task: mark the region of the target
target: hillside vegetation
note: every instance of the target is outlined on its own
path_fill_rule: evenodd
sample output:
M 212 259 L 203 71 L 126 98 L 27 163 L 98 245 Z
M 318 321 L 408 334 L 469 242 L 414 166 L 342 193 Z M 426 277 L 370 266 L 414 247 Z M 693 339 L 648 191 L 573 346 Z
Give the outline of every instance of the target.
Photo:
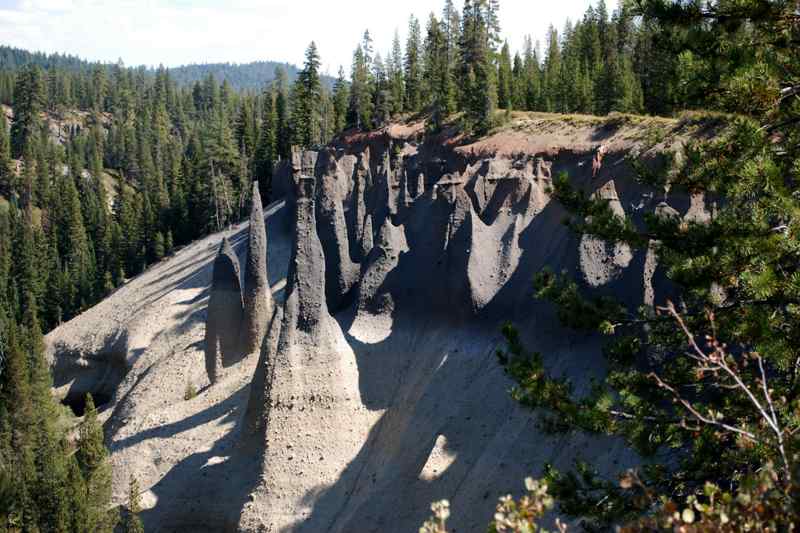
M 283 70 L 292 82 L 297 76 L 300 70 L 294 65 L 272 61 L 256 61 L 247 63 L 206 63 L 185 65 L 167 68 L 179 86 L 191 86 L 211 75 L 221 82 L 226 82 L 237 91 L 260 92 L 263 87 L 276 79 L 275 70 Z M 103 70 L 109 75 L 114 65 L 90 61 L 74 56 L 55 53 L 49 54 L 34 52 L 2 45 L 0 49 L 0 71 L 15 71 L 27 66 L 36 65 L 46 70 L 76 73 Z M 14 84 L 5 79 L 0 84 L 0 93 L 3 97 L 0 101 L 8 101 Z M 148 67 L 137 68 L 153 76 L 158 70 Z M 330 87 L 334 80 L 329 77 L 322 77 Z

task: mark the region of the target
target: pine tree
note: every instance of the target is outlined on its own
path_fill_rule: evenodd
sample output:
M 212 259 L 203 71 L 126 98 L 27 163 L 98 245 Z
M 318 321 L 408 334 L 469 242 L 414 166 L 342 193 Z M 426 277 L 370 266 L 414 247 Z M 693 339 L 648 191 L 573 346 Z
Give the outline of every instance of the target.
M 114 247 L 122 260 L 120 266 L 123 271 L 129 275 L 133 275 L 139 271 L 139 264 L 138 253 L 142 243 L 142 238 L 138 210 L 137 193 L 129 186 L 119 179 L 115 208 L 116 225 L 119 230 L 118 240 L 114 243 Z M 123 280 L 118 278 L 118 282 Z
M 16 181 L 12 171 L 11 150 L 10 140 L 7 121 L 4 112 L 0 112 L 0 195 L 10 197 L 11 193 L 16 187 Z
M 11 279 L 12 265 L 11 258 L 13 253 L 11 221 L 8 214 L 5 209 L 0 209 L 0 349 L 2 349 L 2 331 L 3 327 L 2 323 L 6 316 L 13 311 L 11 304 Z
M 67 529 L 70 519 L 67 490 L 66 446 L 57 426 L 59 416 L 56 404 L 51 395 L 52 381 L 49 367 L 44 357 L 44 342 L 39 323 L 37 306 L 33 294 L 26 294 L 24 300 L 25 311 L 21 330 L 24 340 L 21 344 L 27 353 L 30 377 L 30 391 L 35 424 L 32 430 L 34 463 L 36 470 L 36 479 L 31 485 L 31 495 L 36 507 L 39 528 L 48 531 L 59 531 Z
M 140 493 L 139 483 L 135 478 L 131 477 L 129 487 L 128 508 L 123 520 L 122 529 L 124 533 L 144 533 L 144 529 L 139 514 L 141 512 Z
M 75 185 L 75 179 L 81 179 L 79 175 L 75 178 L 70 174 L 60 180 L 60 196 L 63 207 L 58 226 L 60 232 L 59 243 L 60 256 L 65 259 L 64 267 L 69 273 L 71 295 L 66 312 L 67 318 L 80 311 L 93 298 L 92 291 L 94 286 L 93 282 L 95 277 L 95 264 L 90 242 L 85 228 L 81 205 L 81 199 Z
M 362 37 L 361 46 L 364 56 L 365 66 L 368 72 L 372 71 L 374 56 L 373 40 L 369 31 L 366 29 Z
M 12 219 L 16 230 L 14 235 L 12 273 L 15 305 L 14 309 L 16 320 L 21 321 L 26 310 L 26 305 L 35 304 L 40 301 L 44 290 L 43 273 L 37 262 L 37 243 L 41 241 L 41 228 L 33 223 L 33 210 L 32 206 L 27 206 L 24 212 L 17 210 L 12 211 Z
M 175 246 L 174 241 L 173 235 L 171 230 L 168 230 L 167 233 L 165 240 L 165 250 L 167 255 L 172 254 L 173 251 Z
M 274 107 L 274 91 L 269 89 L 264 91 L 262 98 L 262 111 L 261 126 L 258 144 L 255 155 L 255 176 L 258 181 L 262 198 L 269 199 L 269 195 L 274 165 L 277 159 L 277 153 L 276 146 L 277 142 L 276 135 L 276 126 L 277 118 Z
M 429 105 L 431 116 L 430 129 L 434 131 L 440 130 L 444 122 L 455 110 L 454 88 L 448 55 L 447 38 L 442 25 L 432 14 L 427 29 L 425 48 L 425 68 L 424 77 L 426 84 L 426 92 L 429 96 Z
M 461 40 L 461 15 L 454 5 L 453 0 L 445 0 L 445 3 L 442 14 L 442 29 L 444 33 L 446 44 L 447 66 L 450 82 L 452 85 L 452 91 L 453 105 L 460 100 L 459 87 L 455 82 L 455 78 L 458 67 L 459 53 L 459 44 Z
M 423 97 L 422 46 L 422 41 L 420 25 L 418 19 L 412 15 L 409 20 L 408 34 L 406 47 L 405 60 L 405 110 L 412 113 L 418 112 L 422 109 Z
M 641 113 L 643 109 L 643 99 L 641 85 L 634 72 L 630 59 L 628 57 L 624 57 L 616 63 L 618 64 L 614 73 L 615 80 L 614 84 L 617 89 L 616 94 L 616 99 L 612 105 L 612 109 L 619 112 L 628 113 Z
M 561 97 L 561 93 L 559 83 L 559 79 L 561 68 L 561 54 L 557 30 L 551 25 L 548 31 L 548 44 L 547 55 L 544 67 L 543 94 L 543 110 L 552 112 L 556 110 Z
M 461 50 L 461 82 L 463 98 L 462 106 L 467 128 L 472 129 L 479 134 L 486 133 L 493 125 L 497 99 L 496 78 L 492 44 L 494 31 L 492 19 L 493 15 L 493 4 L 485 0 L 477 0 L 473 2 L 467 0 L 464 5 Z
M 317 120 L 321 101 L 321 85 L 319 73 L 320 59 L 316 45 L 313 40 L 306 51 L 304 67 L 300 73 L 294 87 L 292 103 L 292 123 L 293 139 L 295 144 L 304 147 L 309 147 L 321 141 Z
M 555 180 L 552 197 L 570 212 L 569 226 L 580 234 L 656 252 L 662 272 L 670 282 L 669 301 L 663 294 L 651 305 L 636 309 L 582 286 L 569 275 L 543 271 L 536 276 L 537 296 L 554 303 L 563 322 L 572 328 L 603 333 L 609 340 L 603 350 L 609 365 L 608 375 L 585 396 L 575 397 L 569 381 L 548 374 L 539 355 L 526 354 L 516 331 L 506 328 L 510 354 L 508 369 L 521 385 L 515 396 L 527 406 L 549 410 L 547 426 L 557 432 L 577 430 L 618 435 L 645 456 L 668 453 L 671 460 L 622 475 L 622 483 L 601 478 L 592 464 L 577 465 L 575 472 L 546 471 L 547 482 L 568 514 L 579 516 L 593 529 L 607 529 L 624 517 L 636 520 L 625 531 L 673 529 L 719 530 L 790 529 L 797 523 L 797 420 L 794 398 L 797 392 L 800 327 L 796 317 L 798 267 L 796 233 L 800 200 L 787 183 L 796 181 L 800 109 L 790 101 L 800 92 L 800 64 L 791 42 L 800 36 L 794 4 L 754 2 L 706 3 L 646 1 L 638 3 L 637 14 L 664 32 L 651 54 L 683 54 L 699 48 L 720 52 L 693 65 L 691 79 L 708 90 L 706 103 L 734 107 L 740 113 L 712 138 L 691 138 L 681 149 L 684 155 L 657 169 L 636 161 L 637 178 L 653 189 L 713 198 L 715 209 L 707 221 L 693 221 L 661 207 L 637 225 L 614 214 L 607 201 L 592 199 L 565 175 Z M 612 30 L 605 29 L 601 43 L 615 43 Z M 598 28 L 605 19 L 603 3 L 598 8 Z M 782 31 L 787 39 L 774 39 Z M 617 63 L 628 60 L 623 52 Z
M 71 521 L 69 530 L 77 532 L 82 532 L 87 531 L 87 527 L 90 522 L 90 516 L 88 504 L 86 497 L 86 484 L 81 471 L 77 460 L 74 454 L 70 454 L 67 458 L 67 476 L 66 480 L 67 492 L 67 500 L 70 507 Z
M 35 411 L 31 393 L 29 365 L 25 353 L 19 343 L 19 336 L 16 326 L 11 320 L 5 319 L 2 324 L 2 336 L 4 357 L 2 374 L 0 373 L 2 401 L 0 405 L 2 417 L 2 428 L 4 460 L 2 475 L 12 479 L 10 503 L 12 507 L 2 511 L 7 520 L 12 520 L 26 528 L 35 529 L 37 518 L 37 514 L 32 494 L 37 478 L 34 456 L 35 445 L 34 441 Z
M 347 125 L 347 115 L 349 102 L 350 98 L 349 93 L 349 85 L 345 77 L 344 69 L 340 66 L 338 77 L 334 87 L 333 99 L 334 117 L 334 130 L 337 132 L 343 131 Z
M 509 112 L 513 109 L 514 95 L 514 81 L 509 46 L 507 41 L 503 46 L 499 59 L 498 76 L 498 104 L 500 108 Z
M 596 80 L 595 94 L 596 98 L 595 110 L 597 114 L 606 114 L 613 110 L 619 111 L 618 107 L 621 101 L 624 101 L 623 88 L 623 68 L 617 49 L 615 26 L 609 24 L 605 17 L 605 10 L 599 10 L 605 5 L 601 2 L 598 8 L 598 23 L 598 30 L 603 58 L 602 67 Z
M 14 118 L 11 129 L 11 151 L 13 157 L 19 158 L 24 154 L 27 147 L 36 139 L 41 129 L 40 113 L 43 111 L 45 98 L 43 77 L 41 69 L 35 65 L 30 65 L 18 74 L 14 92 L 16 96 L 14 102 Z
M 387 61 L 387 66 L 390 88 L 392 105 L 391 114 L 396 115 L 402 113 L 404 108 L 405 96 L 405 83 L 403 54 L 400 40 L 399 33 L 395 30 L 391 53 Z
M 36 181 L 36 154 L 39 152 L 36 149 L 36 143 L 30 143 L 27 147 L 22 159 L 22 173 L 18 185 L 18 189 L 16 193 L 19 199 L 19 203 L 23 207 L 31 206 L 35 205 L 36 195 L 35 185 Z
M 289 110 L 287 78 L 285 70 L 281 67 L 276 67 L 275 76 L 275 85 L 276 95 L 275 99 L 276 121 L 276 150 L 277 156 L 281 159 L 288 159 L 291 155 L 291 133 L 289 119 Z
M 241 157 L 252 157 L 254 153 L 256 144 L 256 139 L 254 136 L 254 124 L 253 112 L 249 103 L 245 98 L 240 103 L 239 108 L 234 127 L 234 139 Z
M 520 54 L 516 53 L 514 57 L 513 62 L 511 81 L 512 105 L 514 109 L 522 110 L 526 109 L 525 86 L 525 72 L 523 60 Z
M 539 57 L 533 45 L 532 38 L 528 35 L 525 39 L 524 54 L 524 69 L 525 73 L 524 80 L 524 87 L 525 109 L 531 111 L 544 109 L 541 99 L 541 74 L 540 70 Z
M 391 117 L 393 107 L 391 86 L 389 80 L 386 68 L 380 53 L 377 53 L 373 61 L 373 73 L 372 77 L 374 81 L 373 88 L 373 127 L 381 127 L 388 123 Z
M 76 456 L 81 471 L 86 484 L 86 498 L 88 513 L 87 531 L 112 532 L 117 521 L 116 512 L 107 511 L 111 500 L 111 468 L 108 459 L 108 452 L 105 447 L 102 427 L 97 418 L 97 411 L 91 394 L 87 394 L 84 419 L 80 427 Z
M 201 139 L 205 161 L 202 161 L 202 170 L 210 173 L 212 165 L 217 172 L 226 177 L 232 176 L 238 171 L 240 158 L 239 151 L 236 147 L 233 133 L 227 109 L 224 105 L 219 104 L 211 112 Z
M 155 261 L 160 261 L 166 254 L 166 247 L 164 235 L 159 231 L 157 231 L 154 238 L 153 253 Z
M 372 87 L 373 82 L 371 73 L 369 69 L 369 63 L 367 55 L 365 54 L 361 45 L 359 45 L 354 53 L 352 69 L 350 92 L 350 98 L 347 122 L 349 126 L 359 129 L 365 129 L 371 127 L 373 114 Z
M 496 53 L 501 44 L 500 5 L 500 0 L 479 0 L 479 4 L 483 10 L 485 22 L 487 26 L 488 40 L 488 45 L 492 53 Z
M 643 102 L 647 112 L 660 115 L 668 115 L 681 105 L 678 102 L 678 83 L 685 87 L 686 81 L 681 79 L 677 71 L 678 67 L 677 54 L 658 54 L 659 43 L 669 39 L 662 38 L 659 22 L 650 17 L 643 17 L 639 30 L 634 36 L 632 59 L 632 66 L 641 84 Z M 698 90 L 704 94 L 711 94 L 701 86 Z

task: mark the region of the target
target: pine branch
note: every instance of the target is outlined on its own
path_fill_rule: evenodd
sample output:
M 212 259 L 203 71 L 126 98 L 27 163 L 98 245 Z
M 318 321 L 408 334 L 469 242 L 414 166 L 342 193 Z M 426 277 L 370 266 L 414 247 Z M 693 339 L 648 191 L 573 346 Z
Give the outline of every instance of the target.
M 784 440 L 784 432 L 780 425 L 767 384 L 767 378 L 761 355 L 757 353 L 751 353 L 758 363 L 761 376 L 761 383 L 767 407 L 758 400 L 756 396 L 737 371 L 727 363 L 728 354 L 723 346 L 716 338 L 716 330 L 714 326 L 714 334 L 708 337 L 709 346 L 714 350 L 710 353 L 706 353 L 697 343 L 693 335 L 671 301 L 666 306 L 658 309 L 668 313 L 673 317 L 687 338 L 689 345 L 694 353 L 687 355 L 702 365 L 698 370 L 703 373 L 722 371 L 732 379 L 739 390 L 744 393 L 752 405 L 774 434 L 776 442 L 776 446 L 784 464 L 784 474 L 787 482 L 791 480 L 791 465 L 786 454 Z M 699 412 L 689 401 L 684 398 L 672 387 L 665 383 L 656 373 L 651 373 L 650 377 L 657 381 L 660 387 L 670 392 L 675 400 L 685 407 L 693 416 L 703 423 L 720 427 L 728 431 L 745 436 L 755 442 L 761 442 L 754 434 L 740 427 L 734 426 L 708 417 Z M 708 317 L 710 322 L 714 325 L 714 315 L 709 312 Z
M 648 376 L 658 383 L 660 388 L 664 389 L 671 393 L 674 399 L 678 402 L 699 421 L 706 424 L 717 426 L 730 432 L 744 436 L 754 442 L 758 443 L 762 442 L 751 432 L 746 430 L 708 417 L 699 412 L 689 401 L 682 397 L 676 389 L 665 382 L 655 373 L 650 373 Z

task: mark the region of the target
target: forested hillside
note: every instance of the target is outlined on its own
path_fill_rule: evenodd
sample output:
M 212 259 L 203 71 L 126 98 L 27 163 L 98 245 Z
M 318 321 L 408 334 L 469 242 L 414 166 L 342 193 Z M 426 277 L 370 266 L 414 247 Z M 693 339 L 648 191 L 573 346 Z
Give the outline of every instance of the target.
M 294 81 L 300 72 L 299 68 L 288 63 L 280 63 L 272 61 L 256 61 L 249 63 L 222 63 L 194 64 L 168 68 L 170 75 L 180 86 L 188 86 L 202 80 L 212 74 L 216 80 L 226 81 L 235 89 L 241 91 L 260 92 L 264 87 L 275 79 L 276 69 L 284 69 L 290 81 Z M 330 89 L 335 80 L 328 76 L 322 76 L 323 83 Z
M 290 81 L 296 79 L 299 69 L 294 65 L 272 61 L 255 61 L 248 63 L 207 63 L 186 65 L 168 68 L 169 73 L 179 86 L 190 86 L 212 75 L 219 81 L 227 81 L 236 91 L 260 91 L 267 84 L 275 80 L 276 69 L 284 69 Z M 74 56 L 56 53 L 48 54 L 4 46 L 0 46 L 0 71 L 13 71 L 31 65 L 36 65 L 48 71 L 83 72 L 91 72 L 97 69 L 103 70 L 109 73 L 115 67 L 111 64 L 95 63 Z M 6 78 L 5 84 L 0 86 L 0 100 L 8 104 L 14 87 Z M 149 67 L 138 67 L 152 76 L 157 69 Z M 324 75 L 323 80 L 330 87 L 334 80 Z

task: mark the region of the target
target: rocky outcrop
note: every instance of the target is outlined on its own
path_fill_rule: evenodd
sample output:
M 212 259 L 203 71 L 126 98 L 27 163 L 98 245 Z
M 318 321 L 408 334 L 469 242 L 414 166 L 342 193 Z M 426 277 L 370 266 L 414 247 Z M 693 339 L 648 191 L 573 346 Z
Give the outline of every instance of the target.
M 247 405 L 243 419 L 243 426 L 241 441 L 244 449 L 251 453 L 256 453 L 263 448 L 267 421 L 269 415 L 272 381 L 274 377 L 275 362 L 281 331 L 283 316 L 283 307 L 276 307 L 268 325 L 266 336 L 261 346 L 258 362 L 253 376 Z
M 669 297 L 671 289 L 664 275 L 657 276 L 658 271 L 663 269 L 659 267 L 658 253 L 660 242 L 652 239 L 648 244 L 643 273 L 644 305 L 651 309 L 657 305 L 664 305 Z M 704 202 L 694 194 L 691 198 L 691 205 L 685 219 L 694 222 L 703 222 L 706 211 Z M 663 221 L 680 218 L 680 213 L 666 202 L 660 202 L 655 208 L 654 213 L 655 217 Z
M 368 257 L 367 267 L 361 279 L 357 301 L 357 307 L 359 311 L 364 311 L 376 315 L 382 312 L 391 312 L 394 308 L 394 302 L 390 293 L 380 291 L 388 275 L 397 266 L 401 253 L 408 251 L 408 247 L 402 227 L 394 226 L 388 218 L 381 227 L 378 240 Z M 371 222 L 369 231 L 371 239 Z
M 622 243 L 610 243 L 585 234 L 582 238 L 580 246 L 580 262 L 585 281 L 590 287 L 601 287 L 618 278 L 621 274 L 630 264 L 633 258 L 632 250 L 629 245 Z M 593 198 L 607 201 L 610 208 L 615 216 L 624 219 L 626 214 L 622 206 L 613 180 L 609 181 L 593 194 Z
M 245 531 L 278 531 L 289 530 L 326 531 L 348 498 L 345 491 L 324 506 L 316 506 L 313 518 L 308 516 L 306 496 L 318 488 L 342 482 L 341 463 L 347 464 L 358 452 L 360 438 L 334 439 L 336 432 L 349 431 L 354 435 L 366 430 L 362 405 L 359 394 L 358 375 L 352 352 L 348 351 L 335 322 L 329 314 L 325 294 L 325 261 L 322 245 L 316 232 L 315 199 L 315 178 L 302 175 L 298 178 L 292 251 L 287 282 L 283 321 L 273 361 L 265 365 L 264 402 L 255 425 L 263 431 L 261 438 L 263 453 L 260 483 L 242 512 L 239 527 Z M 306 468 L 313 468 L 314 475 L 305 474 Z
M 351 260 L 348 230 L 343 208 L 345 186 L 342 182 L 348 179 L 339 168 L 334 154 L 329 151 L 322 154 L 322 174 L 318 181 L 316 204 L 316 214 L 317 232 L 323 248 L 325 262 L 327 302 L 332 311 L 338 311 L 348 303 L 347 298 L 358 279 L 360 268 Z
M 242 356 L 255 352 L 260 348 L 267 328 L 274 312 L 275 305 L 273 300 L 268 278 L 267 251 L 267 236 L 265 226 L 263 209 L 257 181 L 253 185 L 252 206 L 250 220 L 250 229 L 248 243 L 248 253 L 244 281 L 244 319 L 241 326 L 241 330 L 243 350 Z
M 408 185 L 408 175 L 406 169 L 401 169 L 402 176 L 400 179 L 400 189 L 399 208 L 400 212 L 405 213 L 407 209 L 411 204 L 413 202 L 413 198 L 410 193 Z
M 356 258 L 360 261 L 365 260 L 367 253 L 362 253 L 363 247 L 363 232 L 367 215 L 366 196 L 366 192 L 371 183 L 371 178 L 369 168 L 369 150 L 359 155 L 353 177 L 353 190 L 350 213 L 352 213 L 350 219 L 354 229 L 355 240 L 358 245 Z M 370 250 L 371 248 L 371 236 L 370 238 Z
M 361 233 L 361 251 L 362 257 L 366 259 L 372 250 L 374 245 L 372 216 L 368 213 L 365 217 Z
M 519 236 L 525 226 L 523 215 L 515 215 L 510 224 L 500 224 L 488 225 L 483 222 L 471 207 L 461 228 L 466 246 L 466 278 L 468 285 L 472 310 L 477 313 L 488 305 L 516 271 L 522 254 L 519 244 Z
M 424 173 L 420 173 L 418 177 L 416 190 L 415 195 L 415 199 L 420 197 L 424 194 L 425 190 L 425 177 Z
M 213 275 L 207 312 L 205 340 L 205 362 L 207 374 L 212 385 L 217 381 L 222 367 L 240 357 L 241 347 L 239 332 L 243 316 L 243 305 L 240 281 L 240 270 L 238 258 L 226 236 L 220 246 L 213 268 Z

